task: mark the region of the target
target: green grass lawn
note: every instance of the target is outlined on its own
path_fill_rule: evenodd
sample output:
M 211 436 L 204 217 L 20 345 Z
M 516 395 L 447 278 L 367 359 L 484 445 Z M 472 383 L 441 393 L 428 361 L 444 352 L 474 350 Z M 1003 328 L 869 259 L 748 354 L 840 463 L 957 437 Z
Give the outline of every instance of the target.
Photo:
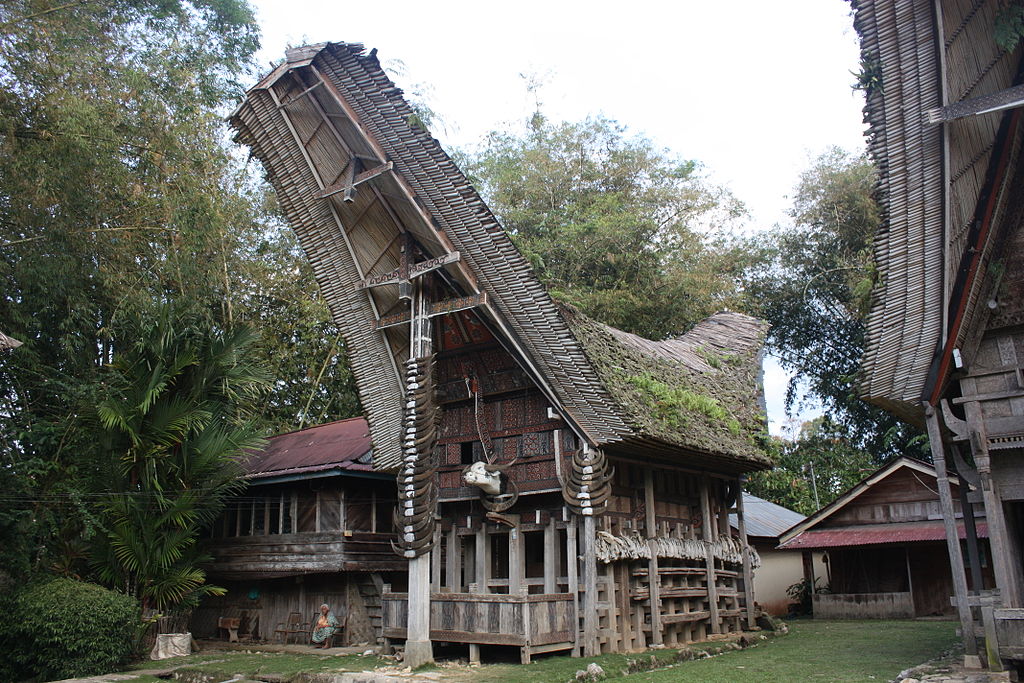
M 905 669 L 937 656 L 955 643 L 955 623 L 940 621 L 825 621 L 803 620 L 790 623 L 790 634 L 763 641 L 748 649 L 727 652 L 714 657 L 685 662 L 665 669 L 622 676 L 628 658 L 647 658 L 650 654 L 630 655 L 604 655 L 591 659 L 575 659 L 563 656 L 538 658 L 527 667 L 512 664 L 481 666 L 464 679 L 480 683 L 564 683 L 591 661 L 596 661 L 605 669 L 609 679 L 621 678 L 626 681 L 665 683 L 718 683 L 820 681 L 888 681 Z M 659 659 L 672 660 L 675 651 L 656 653 Z M 694 649 L 715 647 L 717 643 L 695 644 Z
M 460 683 L 565 683 L 592 660 L 602 665 L 610 680 L 662 683 L 718 683 L 818 681 L 889 681 L 902 671 L 939 655 L 955 643 L 955 623 L 946 621 L 827 621 L 801 620 L 790 623 L 790 634 L 762 641 L 752 634 L 757 644 L 747 649 L 727 651 L 714 657 L 675 664 L 675 649 L 628 655 L 612 654 L 591 658 L 573 658 L 564 655 L 535 657 L 533 664 L 525 666 L 515 663 L 485 664 L 479 667 L 443 666 L 444 679 Z M 278 653 L 249 653 L 234 651 L 216 651 L 154 663 L 140 663 L 136 668 L 161 668 L 184 664 L 189 668 L 222 677 L 223 681 L 236 674 L 274 673 L 289 676 L 302 672 L 360 671 L 395 662 L 374 657 Z M 624 675 L 629 659 L 648 659 L 653 654 L 669 668 Z M 692 646 L 695 651 L 720 647 L 721 643 L 710 642 Z M 136 683 L 153 683 L 158 679 L 139 678 Z M 518 657 L 518 651 L 509 650 L 503 654 Z

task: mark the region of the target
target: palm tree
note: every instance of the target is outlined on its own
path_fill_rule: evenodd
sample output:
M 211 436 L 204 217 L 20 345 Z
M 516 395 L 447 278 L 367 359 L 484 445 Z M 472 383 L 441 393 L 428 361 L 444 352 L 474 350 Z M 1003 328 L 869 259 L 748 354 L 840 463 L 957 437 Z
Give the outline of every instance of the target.
M 117 348 L 114 364 L 109 367 L 106 397 L 93 409 L 98 436 L 92 464 L 92 492 L 97 498 L 103 531 L 93 538 L 91 560 L 101 579 L 141 599 L 144 608 L 166 609 L 194 605 L 203 595 L 224 593 L 222 589 L 206 584 L 201 564 L 205 559 L 196 544 L 201 530 L 218 516 L 229 497 L 244 487 L 237 459 L 247 450 L 261 444 L 251 420 L 255 403 L 270 385 L 265 373 L 246 359 L 245 350 L 257 337 L 244 327 L 225 334 L 197 317 L 180 314 L 173 305 L 165 305 L 153 316 L 135 321 L 122 337 L 133 341 Z

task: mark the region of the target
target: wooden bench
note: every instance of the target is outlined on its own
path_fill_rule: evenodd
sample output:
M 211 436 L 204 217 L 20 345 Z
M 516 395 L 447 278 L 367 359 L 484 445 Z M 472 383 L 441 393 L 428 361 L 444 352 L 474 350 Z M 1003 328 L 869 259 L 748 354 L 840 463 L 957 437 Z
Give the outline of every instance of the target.
M 241 619 L 237 617 L 218 617 L 218 634 L 221 631 L 227 631 L 228 638 L 229 642 L 239 642 L 238 633 Z

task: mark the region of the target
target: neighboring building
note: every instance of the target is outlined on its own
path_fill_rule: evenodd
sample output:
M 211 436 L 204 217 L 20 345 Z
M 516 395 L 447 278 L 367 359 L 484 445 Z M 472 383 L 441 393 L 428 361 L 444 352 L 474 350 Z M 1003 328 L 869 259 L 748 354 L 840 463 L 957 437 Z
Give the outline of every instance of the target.
M 1022 50 L 1018 42 L 1009 49 L 997 43 L 997 33 L 1014 43 L 1013 4 L 997 0 L 860 0 L 855 3 L 855 26 L 860 35 L 870 151 L 879 169 L 883 222 L 875 241 L 876 286 L 867 325 L 865 350 L 858 390 L 864 398 L 927 430 L 938 479 L 952 578 L 969 663 L 977 663 L 980 609 L 971 609 L 987 602 L 996 627 L 987 631 L 1001 640 L 987 643 L 991 666 L 1000 667 L 998 654 L 1018 669 L 1024 662 L 1024 428 L 1024 230 L 1024 202 Z M 979 492 L 986 514 L 992 552 L 995 597 L 970 596 L 946 473 L 953 470 Z
M 417 119 L 374 55 L 356 44 L 330 43 L 289 50 L 284 62 L 253 87 L 230 121 L 240 139 L 263 164 L 343 335 L 371 431 L 374 469 L 396 473 L 400 499 L 396 543 L 409 568 L 409 591 L 384 591 L 384 636 L 405 643 L 405 662 L 415 667 L 432 659 L 432 641 L 468 644 L 471 658 L 478 658 L 480 644 L 517 646 L 526 662 L 532 653 L 572 648 L 587 655 L 695 640 L 752 625 L 751 552 L 729 533 L 728 510 L 737 503 L 741 474 L 771 466 L 760 444 L 766 436 L 759 378 L 765 323 L 737 313 L 717 313 L 680 338 L 656 342 L 615 330 L 556 304 L 465 177 Z
M 747 542 L 756 550 L 760 558 L 760 565 L 754 572 L 753 584 L 755 601 L 762 610 L 776 616 L 784 616 L 790 612 L 790 606 L 794 601 L 787 592 L 790 587 L 803 579 L 805 574 L 805 562 L 815 562 L 813 574 L 823 580 L 817 585 L 827 585 L 826 566 L 822 561 L 823 553 L 805 553 L 798 550 L 784 550 L 778 548 L 780 536 L 787 530 L 805 520 L 806 516 L 748 493 L 743 493 L 743 505 L 745 513 Z M 733 513 L 730 517 L 732 528 L 738 528 L 737 516 Z
M 368 426 L 364 418 L 353 418 L 275 436 L 263 450 L 250 456 L 244 464 L 249 485 L 214 525 L 207 546 L 213 559 L 208 572 L 210 582 L 228 589 L 226 596 L 206 598 L 193 617 L 192 630 L 199 637 L 215 637 L 219 617 L 241 617 L 240 633 L 271 640 L 277 625 L 288 621 L 289 613 L 298 612 L 309 623 L 321 604 L 328 603 L 339 617 L 348 621 L 339 643 L 375 642 L 380 636 L 380 595 L 384 582 L 404 584 L 406 564 L 392 553 L 392 515 L 396 501 L 393 476 L 373 471 Z
M 783 551 L 827 551 L 829 592 L 813 596 L 814 616 L 818 618 L 901 618 L 949 614 L 954 611 L 951 601 L 953 589 L 935 471 L 931 465 L 902 456 L 873 473 L 834 501 L 783 534 L 778 548 Z M 983 519 L 976 522 L 974 531 L 962 519 L 959 497 L 954 505 L 959 535 L 966 549 L 973 543 L 978 554 L 978 573 L 992 578 L 987 569 L 987 527 Z M 954 479 L 948 483 L 957 497 L 960 488 Z

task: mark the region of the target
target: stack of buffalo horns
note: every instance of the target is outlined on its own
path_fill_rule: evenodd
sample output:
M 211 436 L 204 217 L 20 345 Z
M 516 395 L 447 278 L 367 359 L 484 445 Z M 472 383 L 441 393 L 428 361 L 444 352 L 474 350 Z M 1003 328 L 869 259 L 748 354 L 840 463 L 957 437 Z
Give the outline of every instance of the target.
M 437 489 L 435 483 L 434 449 L 437 437 L 437 418 L 439 413 L 434 396 L 433 354 L 419 358 L 410 358 L 406 363 L 406 396 L 402 466 L 397 477 L 398 502 L 394 517 L 394 523 L 397 534 L 397 542 L 392 544 L 396 554 L 412 559 L 430 551 L 433 545 L 437 502 Z
M 602 512 L 611 492 L 610 482 L 613 472 L 609 467 L 604 453 L 599 449 L 588 449 L 573 452 L 571 469 L 562 489 L 563 497 L 571 509 L 578 514 L 586 516 L 596 515 Z

